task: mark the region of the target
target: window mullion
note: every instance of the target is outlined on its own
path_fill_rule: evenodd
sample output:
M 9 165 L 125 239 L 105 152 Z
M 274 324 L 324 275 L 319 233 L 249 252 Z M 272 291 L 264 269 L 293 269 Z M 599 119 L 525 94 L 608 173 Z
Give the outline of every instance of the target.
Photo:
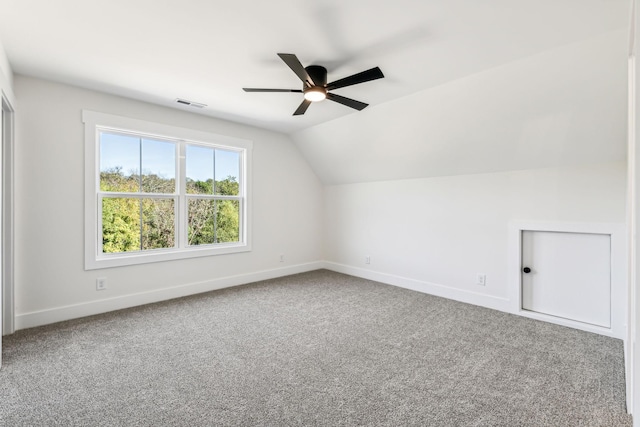
M 139 187 L 138 192 L 141 193 L 143 188 L 142 185 L 142 158 L 143 154 L 142 147 L 142 138 L 139 138 L 139 168 L 138 172 L 139 176 Z
M 142 198 L 151 199 L 172 199 L 176 197 L 176 194 L 166 193 L 139 193 L 117 192 L 111 192 L 106 191 L 97 193 L 102 197 L 125 198 L 131 198 L 144 199 Z
M 185 141 L 180 141 L 179 143 L 178 170 L 177 179 L 179 187 L 178 191 L 179 207 L 179 211 L 176 217 L 179 230 L 178 231 L 178 236 L 179 248 L 183 249 L 187 247 L 188 241 L 188 210 L 186 192 L 186 145 Z
M 138 192 L 142 193 L 143 188 L 142 183 L 142 170 L 143 148 L 143 142 L 142 138 L 139 138 L 139 187 Z M 139 232 L 140 240 L 140 250 L 143 251 L 143 225 L 144 227 L 143 218 L 143 207 L 142 198 L 139 198 L 138 203 L 139 201 L 139 208 L 140 228 Z
M 187 194 L 185 195 L 187 199 L 196 199 L 219 200 L 228 200 L 239 201 L 243 199 L 241 196 L 235 196 L 219 195 L 197 194 Z
M 218 236 L 217 217 L 218 217 L 217 213 L 218 205 L 218 201 L 214 199 L 213 201 L 214 207 L 213 211 L 214 219 L 214 243 L 218 243 Z M 214 180 L 214 186 L 215 184 L 215 178 Z
M 143 248 L 143 230 L 144 226 L 143 209 L 143 199 L 139 197 L 138 201 L 139 205 L 140 225 L 140 233 L 139 231 L 140 239 L 140 249 L 142 252 Z

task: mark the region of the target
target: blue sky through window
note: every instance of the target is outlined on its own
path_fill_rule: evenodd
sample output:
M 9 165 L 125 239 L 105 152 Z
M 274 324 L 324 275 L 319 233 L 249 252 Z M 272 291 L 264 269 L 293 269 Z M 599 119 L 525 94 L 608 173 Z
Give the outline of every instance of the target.
M 214 178 L 214 170 L 216 180 L 222 180 L 230 176 L 238 179 L 240 156 L 237 152 L 187 144 L 186 176 L 196 181 L 204 181 Z M 139 174 L 141 149 L 139 136 L 100 132 L 100 172 L 120 167 L 124 175 Z M 142 174 L 155 174 L 162 178 L 169 179 L 175 178 L 175 144 L 171 142 L 142 138 Z

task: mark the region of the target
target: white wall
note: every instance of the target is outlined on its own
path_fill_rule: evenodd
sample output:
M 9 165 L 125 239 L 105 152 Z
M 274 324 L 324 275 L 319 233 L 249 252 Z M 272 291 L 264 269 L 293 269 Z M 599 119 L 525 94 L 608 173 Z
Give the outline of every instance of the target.
M 316 268 L 321 257 L 322 187 L 294 144 L 284 135 L 109 95 L 17 75 L 13 84 L 21 107 L 17 115 L 15 263 L 17 329 L 25 327 L 209 289 Z M 84 163 L 82 108 L 253 140 L 253 251 L 245 253 L 91 271 L 83 271 Z M 109 290 L 98 292 L 94 289 L 96 277 L 107 277 Z M 286 263 L 279 263 L 279 253 L 285 254 Z
M 396 284 L 405 285 L 430 293 L 506 311 L 510 311 L 509 255 L 509 221 L 550 222 L 625 223 L 626 169 L 624 162 L 607 164 L 580 167 L 545 169 L 508 172 L 327 186 L 325 190 L 325 259 L 332 269 Z M 486 286 L 475 285 L 477 273 L 487 274 Z M 366 255 L 372 257 L 370 266 L 364 263 Z
M 0 39 L 0 92 L 3 92 L 13 106 L 15 102 L 13 92 L 13 73 L 3 46 Z
M 629 55 L 630 59 L 629 78 L 629 124 L 628 128 L 629 168 L 629 185 L 628 230 L 630 257 L 629 321 L 630 325 L 628 338 L 626 344 L 627 380 L 627 401 L 628 409 L 633 415 L 633 427 L 640 427 L 640 349 L 638 345 L 640 341 L 640 318 L 638 311 L 640 304 L 640 293 L 638 289 L 640 277 L 640 259 L 639 242 L 637 232 L 640 221 L 640 208 L 638 204 L 638 193 L 640 186 L 640 134 L 638 127 L 638 118 L 640 94 L 640 65 L 638 61 L 638 49 L 640 45 L 640 32 L 637 28 L 640 23 L 640 1 L 632 0 L 631 5 L 632 18 L 630 24 Z

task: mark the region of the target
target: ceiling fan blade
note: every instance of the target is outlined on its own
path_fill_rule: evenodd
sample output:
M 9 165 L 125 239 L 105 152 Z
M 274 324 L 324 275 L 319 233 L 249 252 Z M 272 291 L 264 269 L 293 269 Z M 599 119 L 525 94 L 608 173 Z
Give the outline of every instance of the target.
M 362 110 L 368 106 L 368 104 L 355 100 L 345 97 L 331 93 L 327 93 L 327 99 L 337 102 L 344 105 L 358 110 Z
M 295 54 L 290 54 L 278 53 L 277 55 L 287 64 L 302 81 L 306 86 L 310 87 L 315 86 L 313 81 L 305 69 L 300 62 Z
M 379 67 L 376 67 L 371 69 L 355 74 L 333 82 L 326 85 L 326 90 L 332 90 L 361 83 L 385 77 Z
M 303 115 L 306 111 L 311 103 L 311 101 L 304 99 L 303 101 L 297 109 L 293 114 L 294 116 L 297 115 Z
M 244 88 L 242 89 L 246 92 L 287 92 L 302 93 L 302 90 L 292 89 L 272 89 L 252 88 Z

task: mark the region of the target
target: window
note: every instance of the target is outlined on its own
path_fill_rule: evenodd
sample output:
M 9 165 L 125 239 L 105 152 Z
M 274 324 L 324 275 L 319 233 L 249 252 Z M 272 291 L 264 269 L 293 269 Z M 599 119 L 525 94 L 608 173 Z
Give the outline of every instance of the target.
M 92 269 L 203 256 L 249 251 L 249 170 L 252 142 L 186 129 L 83 110 L 83 120 L 85 124 L 86 199 L 85 210 L 85 269 Z

